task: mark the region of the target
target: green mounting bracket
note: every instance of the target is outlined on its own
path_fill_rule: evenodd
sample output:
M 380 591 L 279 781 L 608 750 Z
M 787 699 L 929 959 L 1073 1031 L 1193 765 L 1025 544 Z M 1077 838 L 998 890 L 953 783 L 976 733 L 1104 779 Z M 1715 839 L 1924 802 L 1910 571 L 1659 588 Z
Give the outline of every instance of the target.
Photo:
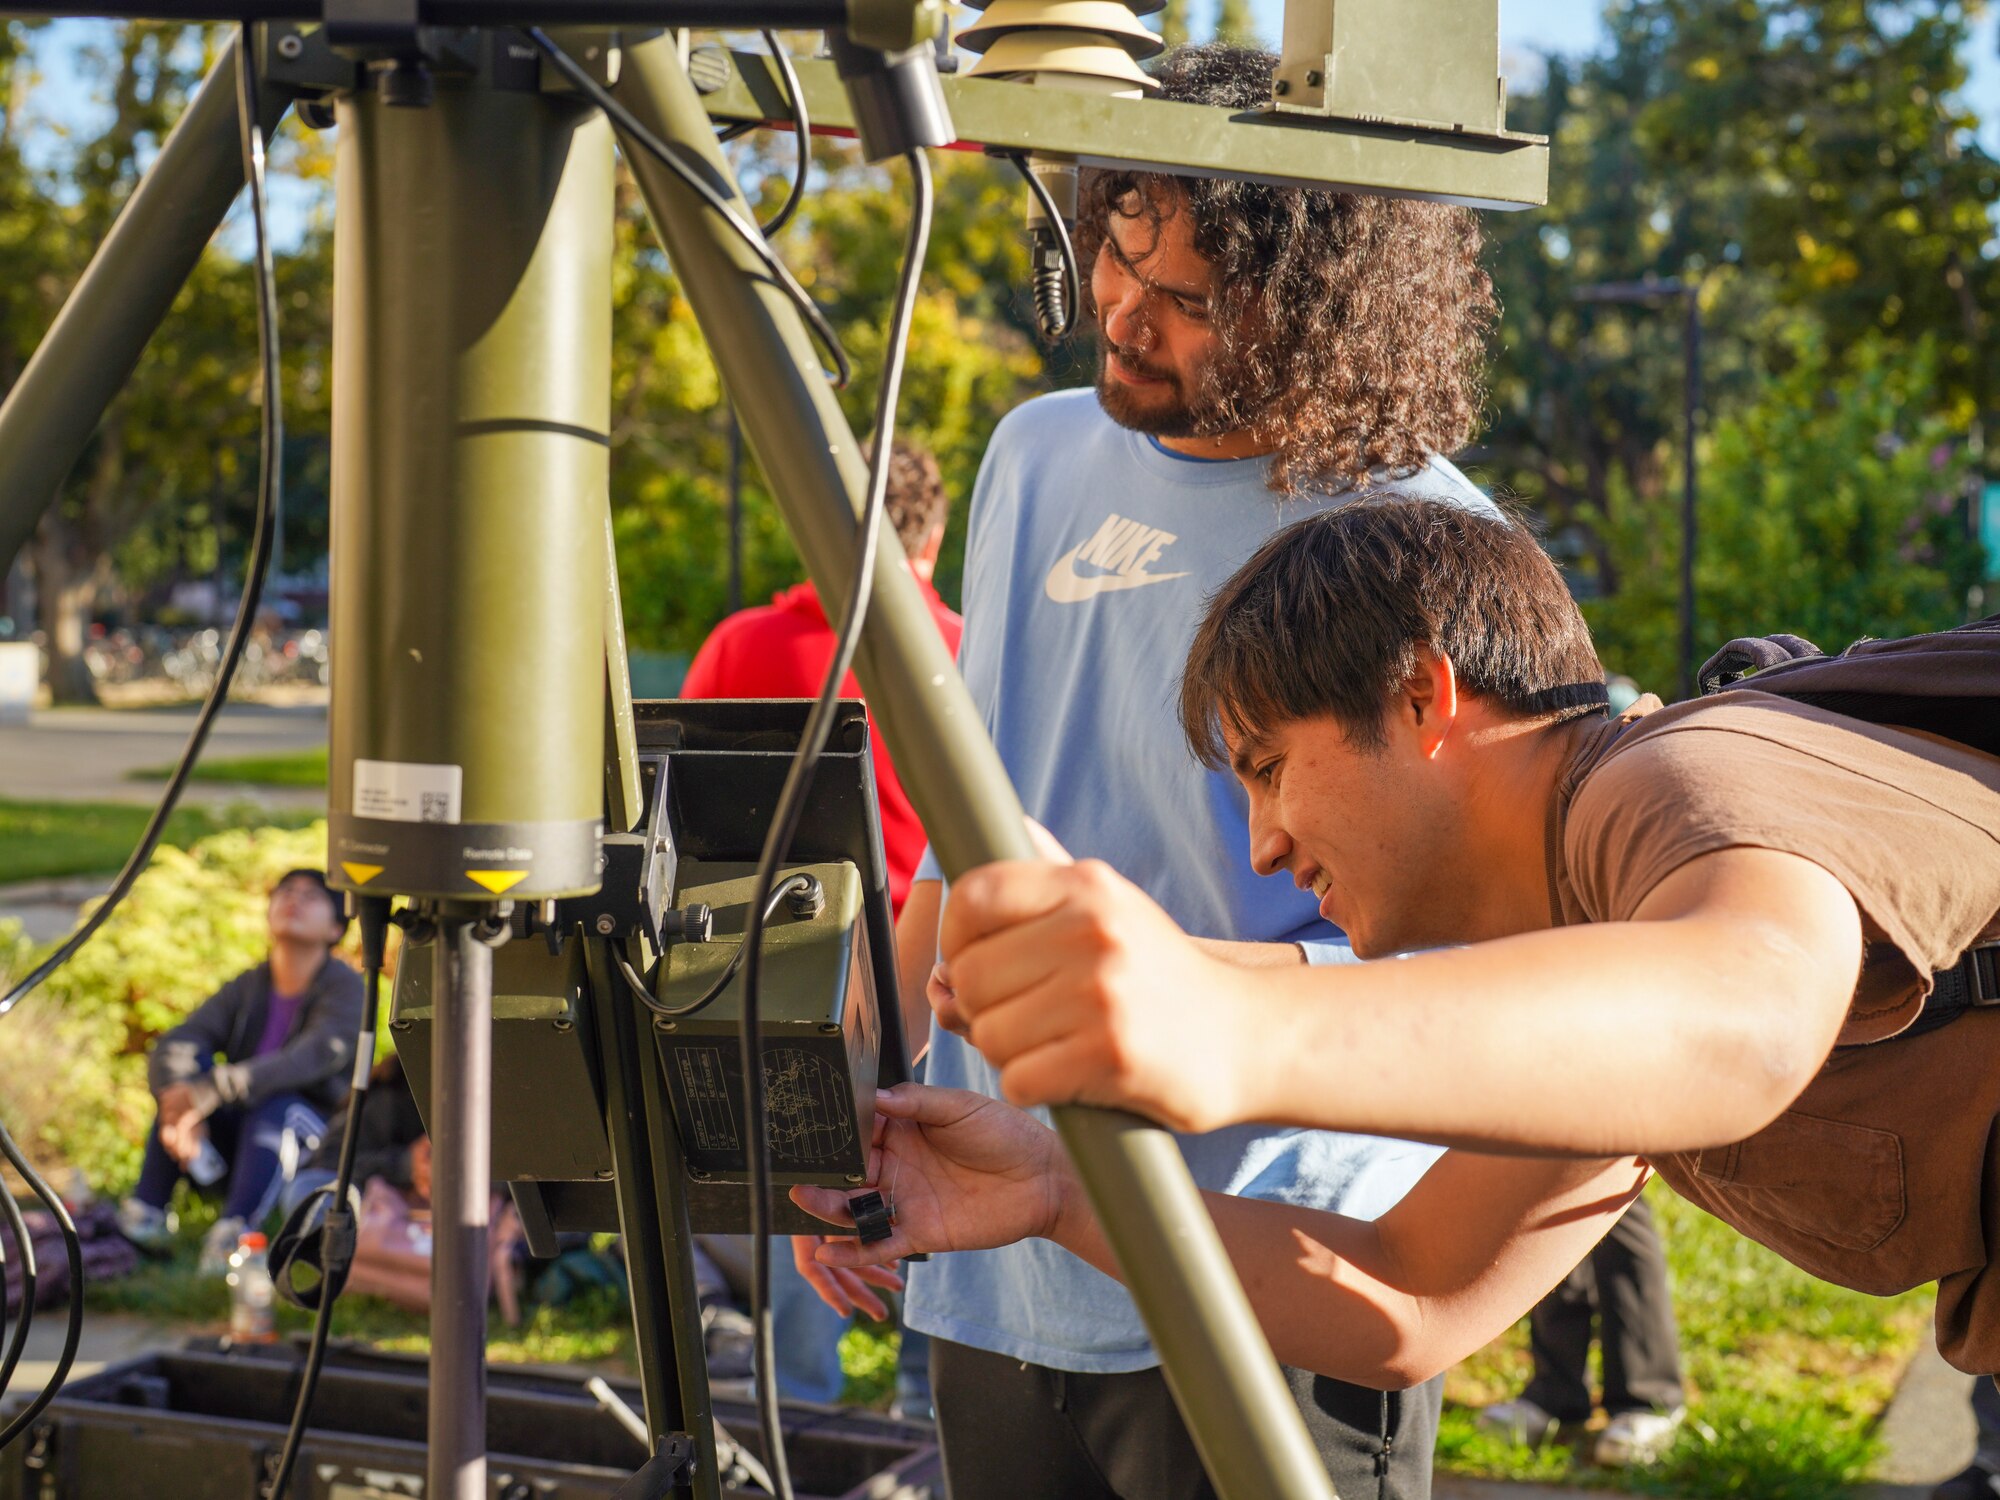
M 1547 199 L 1548 149 L 1546 137 L 1502 132 L 1484 133 L 1271 110 L 1241 111 L 1149 99 L 1136 100 L 1024 87 L 1011 81 L 946 76 L 943 89 L 963 147 L 1074 158 L 1087 166 L 1132 165 L 1165 172 L 1418 197 L 1483 209 L 1510 210 L 1541 206 Z M 712 118 L 727 121 L 788 119 L 784 86 L 763 55 L 704 47 L 696 76 L 709 86 L 702 100 Z M 795 62 L 815 130 L 851 134 L 853 116 L 831 62 L 801 58 Z

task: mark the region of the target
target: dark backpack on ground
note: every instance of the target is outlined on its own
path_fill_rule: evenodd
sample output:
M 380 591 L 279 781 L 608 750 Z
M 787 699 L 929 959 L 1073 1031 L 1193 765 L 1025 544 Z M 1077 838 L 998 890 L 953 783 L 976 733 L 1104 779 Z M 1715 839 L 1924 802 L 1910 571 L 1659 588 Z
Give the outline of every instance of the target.
M 1863 639 L 1832 657 L 1801 637 L 1784 635 L 1731 640 L 1702 667 L 1697 681 L 1704 696 L 1744 686 L 1865 722 L 1923 731 L 2000 758 L 2000 614 L 1952 630 L 1891 640 Z M 2000 1005 L 2000 942 L 1972 948 L 1950 969 L 1937 973 L 1921 1017 L 1901 1035 L 1910 1036 L 1936 1029 L 1974 1007 Z

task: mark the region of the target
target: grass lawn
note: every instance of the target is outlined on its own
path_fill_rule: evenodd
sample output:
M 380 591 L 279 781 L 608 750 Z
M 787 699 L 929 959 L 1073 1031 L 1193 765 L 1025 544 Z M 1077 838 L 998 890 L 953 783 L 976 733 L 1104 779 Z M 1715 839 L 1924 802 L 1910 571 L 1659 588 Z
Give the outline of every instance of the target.
M 189 779 L 196 781 L 284 787 L 324 787 L 328 778 L 328 750 L 324 747 L 301 751 L 210 760 L 204 760 L 196 765 Z M 172 774 L 173 766 L 167 765 L 128 772 L 127 780 L 165 781 Z
M 0 885 L 42 879 L 116 872 L 137 843 L 153 809 L 143 805 L 66 802 L 25 802 L 0 799 Z M 181 848 L 225 829 L 254 826 L 304 827 L 320 815 L 312 809 L 215 808 L 184 805 L 169 819 L 163 842 Z
M 1618 1473 L 1596 1469 L 1585 1455 L 1557 1445 L 1535 1453 L 1477 1432 L 1473 1418 L 1477 1407 L 1518 1394 L 1531 1373 L 1524 1325 L 1450 1373 L 1438 1452 L 1440 1469 L 1492 1477 L 1614 1487 L 1664 1495 L 1741 1497 L 1745 1500 L 1813 1500 L 1840 1495 L 1865 1478 L 1880 1448 L 1874 1429 L 1905 1363 L 1930 1332 L 1931 1293 L 1929 1289 L 1880 1300 L 1826 1286 L 1689 1206 L 1657 1183 L 1648 1191 L 1667 1242 L 1690 1401 L 1690 1422 L 1658 1468 L 1650 1472 Z

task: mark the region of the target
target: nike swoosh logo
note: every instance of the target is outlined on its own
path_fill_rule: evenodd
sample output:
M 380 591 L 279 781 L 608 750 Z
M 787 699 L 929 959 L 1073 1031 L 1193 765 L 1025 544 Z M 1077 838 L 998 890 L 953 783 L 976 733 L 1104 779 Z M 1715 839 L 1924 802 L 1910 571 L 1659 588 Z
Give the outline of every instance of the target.
M 1079 554 L 1090 544 L 1086 542 L 1068 552 L 1052 567 L 1045 581 L 1045 594 L 1051 601 L 1059 603 L 1081 602 L 1102 593 L 1130 589 L 1190 576 L 1187 571 L 1165 574 L 1136 573 L 1126 574 L 1106 573 L 1084 576 L 1075 570 Z

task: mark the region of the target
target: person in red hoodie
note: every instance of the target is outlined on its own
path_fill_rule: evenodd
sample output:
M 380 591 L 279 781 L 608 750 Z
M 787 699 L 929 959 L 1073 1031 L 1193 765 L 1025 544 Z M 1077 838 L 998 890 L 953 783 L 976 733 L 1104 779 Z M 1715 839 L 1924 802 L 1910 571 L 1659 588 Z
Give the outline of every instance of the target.
M 834 652 L 836 638 L 814 587 L 809 581 L 778 593 L 769 605 L 741 610 L 721 620 L 696 654 L 680 693 L 683 698 L 808 698 L 817 696 Z M 955 658 L 962 628 L 961 617 L 944 603 L 931 583 L 950 508 L 936 459 L 925 449 L 898 441 L 893 444 L 885 500 L 887 521 L 894 526 L 907 555 L 907 564 L 928 603 L 942 637 Z M 872 746 L 891 901 L 898 915 L 927 839 L 880 738 Z M 857 679 L 851 673 L 841 688 L 844 696 L 861 697 Z
M 696 654 L 680 692 L 683 698 L 807 698 L 817 696 L 834 653 L 836 634 L 810 581 L 778 593 L 769 605 L 741 610 L 721 620 Z M 833 1402 L 844 1385 L 837 1346 L 847 1320 L 821 1303 L 784 1254 L 772 1262 L 777 1379 L 787 1399 Z M 943 639 L 956 657 L 963 621 L 937 594 L 932 581 L 950 506 L 935 456 L 918 446 L 897 441 L 892 447 L 885 501 L 887 522 L 894 526 Z M 698 1236 L 705 1334 L 713 1373 L 719 1378 L 747 1373 L 749 1324 L 727 1301 L 732 1279 L 723 1268 L 740 1266 L 744 1257 L 725 1237 Z M 891 900 L 898 915 L 928 840 L 880 738 L 873 741 L 874 768 Z M 895 1409 L 910 1416 L 928 1416 L 931 1405 L 923 1336 L 905 1329 Z M 852 673 L 841 687 L 845 697 L 862 696 Z

